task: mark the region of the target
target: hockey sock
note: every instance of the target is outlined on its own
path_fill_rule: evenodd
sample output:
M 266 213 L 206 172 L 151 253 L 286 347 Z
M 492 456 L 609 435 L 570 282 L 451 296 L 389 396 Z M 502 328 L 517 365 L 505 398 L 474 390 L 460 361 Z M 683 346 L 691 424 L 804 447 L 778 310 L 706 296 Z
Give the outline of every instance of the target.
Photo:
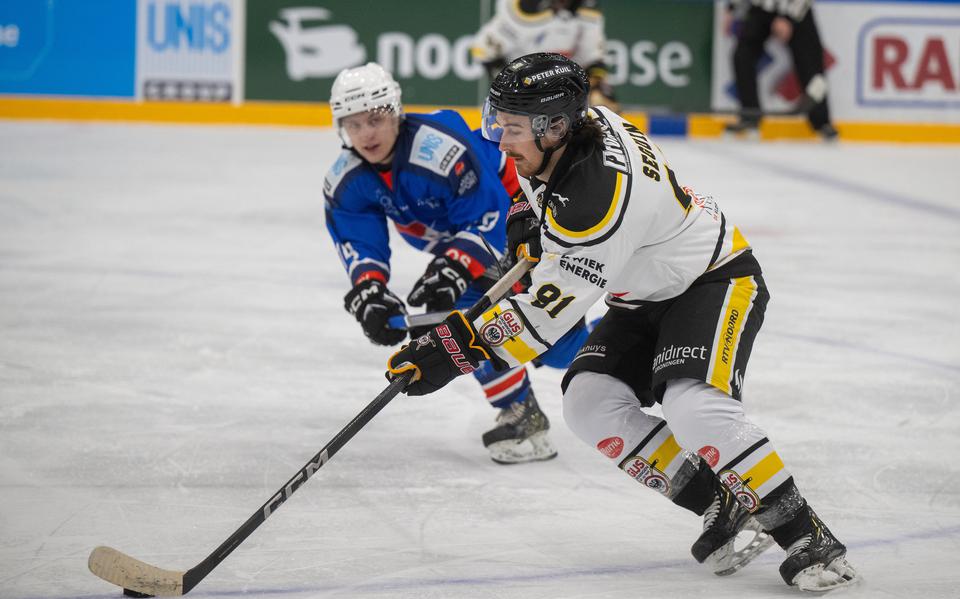
M 754 515 L 757 520 L 774 538 L 781 547 L 786 548 L 794 541 L 808 531 L 810 522 L 809 509 L 806 502 L 793 482 L 792 477 L 763 499 L 760 510 Z
M 720 483 L 716 475 L 705 461 L 699 459 L 698 467 L 693 466 L 689 461 L 683 464 L 676 477 L 675 488 L 679 489 L 672 498 L 673 503 L 698 515 L 702 516 L 716 496 L 715 490 Z M 681 485 L 680 477 L 686 473 L 687 481 Z

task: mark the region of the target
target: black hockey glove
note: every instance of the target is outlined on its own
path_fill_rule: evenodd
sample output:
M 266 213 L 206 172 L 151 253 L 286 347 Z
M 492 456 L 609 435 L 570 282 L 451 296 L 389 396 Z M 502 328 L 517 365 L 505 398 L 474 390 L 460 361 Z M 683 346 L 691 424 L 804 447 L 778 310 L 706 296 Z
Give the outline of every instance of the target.
M 490 359 L 490 353 L 480 340 L 474 329 L 461 311 L 455 311 L 429 332 L 416 339 L 391 356 L 387 364 L 386 378 L 390 380 L 405 372 L 413 371 L 414 376 L 404 391 L 411 396 L 427 395 L 441 388 L 460 375 L 470 373 L 477 369 L 481 360 Z
M 406 330 L 389 328 L 388 323 L 389 317 L 406 314 L 403 302 L 387 289 L 384 283 L 375 279 L 368 279 L 356 285 L 346 295 L 344 299 L 346 310 L 356 318 L 363 328 L 364 332 L 369 339 L 377 344 L 390 346 L 401 342 L 406 336 Z
M 447 256 L 439 256 L 429 264 L 424 273 L 415 284 L 407 300 L 410 306 L 419 306 L 426 305 L 428 312 L 452 310 L 456 302 L 466 289 L 473 278 L 467 267 Z
M 534 262 L 538 262 L 542 253 L 540 238 L 540 221 L 532 206 L 522 193 L 514 198 L 513 203 L 508 212 L 506 228 L 507 226 L 508 251 L 510 256 L 518 259 L 524 259 Z

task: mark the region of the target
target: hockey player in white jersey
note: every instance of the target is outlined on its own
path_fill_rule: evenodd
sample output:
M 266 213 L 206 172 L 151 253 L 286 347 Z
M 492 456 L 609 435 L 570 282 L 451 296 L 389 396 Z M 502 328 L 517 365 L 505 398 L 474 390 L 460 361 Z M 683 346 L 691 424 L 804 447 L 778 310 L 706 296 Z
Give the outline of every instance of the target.
M 560 53 L 580 64 L 587 72 L 591 85 L 590 104 L 607 106 L 615 111 L 619 110 L 612 86 L 608 83 L 605 57 L 606 41 L 604 29 L 604 18 L 598 0 L 497 0 L 494 15 L 477 33 L 472 51 L 475 58 L 483 63 L 491 79 L 510 61 L 523 55 L 540 52 Z
M 788 553 L 779 570 L 784 582 L 812 592 L 853 584 L 858 576 L 845 559 L 846 549 L 810 507 L 765 432 L 746 417 L 741 399 L 748 358 L 769 297 L 760 266 L 742 232 L 727 219 L 714 200 L 686 186 L 642 131 L 605 108 L 587 109 L 587 76 L 576 63 L 556 54 L 535 54 L 513 61 L 494 80 L 484 110 L 484 130 L 516 163 L 524 194 L 514 201 L 507 220 L 510 252 L 536 262 L 529 291 L 500 302 L 470 323 L 461 312 L 453 312 L 443 323 L 390 358 L 387 377 L 413 372 L 408 395 L 427 394 L 488 359 L 500 368 L 516 367 L 541 354 L 602 296 L 610 308 L 579 352 L 563 380 L 563 413 L 574 433 L 634 479 L 703 517 L 704 531 L 691 548 L 695 558 L 722 576 L 738 570 L 774 540 Z M 743 551 L 734 549 L 736 534 L 746 528 L 761 531 Z M 663 419 L 642 409 L 661 402 Z

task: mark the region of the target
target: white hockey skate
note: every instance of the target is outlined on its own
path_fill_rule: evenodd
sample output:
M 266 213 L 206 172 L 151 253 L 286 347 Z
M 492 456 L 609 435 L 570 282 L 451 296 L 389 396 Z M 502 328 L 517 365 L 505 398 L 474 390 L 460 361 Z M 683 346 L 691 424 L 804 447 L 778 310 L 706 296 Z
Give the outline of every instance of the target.
M 838 541 L 813 510 L 809 508 L 808 515 L 800 516 L 809 518 L 807 525 L 808 532 L 793 542 L 787 550 L 787 556 L 780 568 L 780 573 L 787 585 L 796 586 L 803 591 L 820 593 L 853 585 L 862 579 L 851 565 L 845 559 L 846 547 Z
M 728 576 L 741 569 L 774 544 L 774 539 L 764 531 L 756 519 L 750 517 L 735 537 L 712 554 L 704 562 L 717 576 Z
M 827 565 L 817 564 L 800 571 L 794 579 L 794 584 L 802 591 L 817 593 L 822 593 L 858 584 L 861 578 L 854 568 L 848 563 L 844 556 L 835 559 Z
M 764 531 L 760 525 L 740 503 L 726 486 L 718 483 L 715 497 L 704 513 L 703 532 L 691 548 L 691 552 L 697 561 L 706 565 L 718 576 L 726 576 L 732 574 L 745 566 L 774 543 L 774 539 Z
M 483 434 L 483 442 L 489 451 L 493 461 L 502 464 L 513 464 L 546 460 L 556 457 L 557 452 L 549 438 L 549 420 L 541 410 L 531 389 L 524 402 L 512 404 L 502 409 L 497 417 L 495 428 Z

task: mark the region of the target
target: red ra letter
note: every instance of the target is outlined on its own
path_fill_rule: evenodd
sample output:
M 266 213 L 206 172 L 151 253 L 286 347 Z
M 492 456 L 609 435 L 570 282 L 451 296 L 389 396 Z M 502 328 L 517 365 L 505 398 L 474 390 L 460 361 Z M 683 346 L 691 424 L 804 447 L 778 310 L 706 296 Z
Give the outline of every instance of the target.
M 946 90 L 955 90 L 956 86 L 942 38 L 936 37 L 931 39 L 926 43 L 918 65 L 917 77 L 913 85 L 913 89 L 921 89 L 929 81 L 939 81 Z
M 902 65 L 906 61 L 908 49 L 906 44 L 902 39 L 890 37 L 876 37 L 874 41 L 874 60 L 873 87 L 878 90 L 883 88 L 885 75 L 890 75 L 895 89 L 902 89 L 907 88 L 902 71 Z M 888 50 L 892 50 L 893 56 L 889 56 Z

